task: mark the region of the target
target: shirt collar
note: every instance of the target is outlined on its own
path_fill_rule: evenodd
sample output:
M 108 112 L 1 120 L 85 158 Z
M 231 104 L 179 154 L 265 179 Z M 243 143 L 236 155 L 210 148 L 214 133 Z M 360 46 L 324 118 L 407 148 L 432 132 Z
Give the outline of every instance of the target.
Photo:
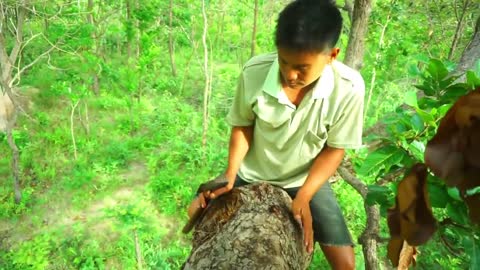
M 334 73 L 331 64 L 325 66 L 321 76 L 317 82 L 312 90 L 312 98 L 317 99 L 328 98 L 333 91 L 334 87 Z M 280 95 L 282 89 L 279 74 L 279 69 L 278 58 L 275 58 L 270 68 L 266 78 L 262 87 L 262 90 L 268 94 L 282 101 L 284 95 Z

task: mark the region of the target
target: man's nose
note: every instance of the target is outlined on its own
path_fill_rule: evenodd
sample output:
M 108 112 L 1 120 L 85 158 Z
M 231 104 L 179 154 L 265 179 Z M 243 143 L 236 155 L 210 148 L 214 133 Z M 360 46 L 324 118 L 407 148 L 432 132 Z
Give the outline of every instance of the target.
M 298 74 L 295 70 L 291 69 L 286 71 L 286 77 L 287 81 L 293 81 L 297 80 L 298 76 Z

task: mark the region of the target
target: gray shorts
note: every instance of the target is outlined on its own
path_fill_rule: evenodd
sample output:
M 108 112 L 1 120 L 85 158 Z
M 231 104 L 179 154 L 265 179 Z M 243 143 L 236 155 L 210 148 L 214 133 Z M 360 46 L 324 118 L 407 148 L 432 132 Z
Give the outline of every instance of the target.
M 332 190 L 329 182 L 326 182 L 315 194 L 310 203 L 311 212 L 313 221 L 314 239 L 322 245 L 331 246 L 352 246 L 354 245 L 349 231 L 342 213 L 335 196 Z M 289 195 L 293 199 L 296 195 L 300 187 L 296 188 L 288 188 L 284 189 Z M 250 184 L 237 176 L 234 187 L 237 187 Z

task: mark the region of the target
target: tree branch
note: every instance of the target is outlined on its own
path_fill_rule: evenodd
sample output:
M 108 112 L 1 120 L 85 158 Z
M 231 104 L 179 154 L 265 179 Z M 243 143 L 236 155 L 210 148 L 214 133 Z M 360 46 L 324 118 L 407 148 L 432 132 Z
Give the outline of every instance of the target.
M 15 44 L 10 54 L 9 58 L 11 65 L 15 65 L 18 55 L 22 46 L 23 40 L 23 26 L 25 18 L 25 10 L 24 6 L 25 2 L 22 5 L 18 6 L 18 13 L 16 29 L 16 34 L 15 32 L 16 39 Z
M 22 73 L 26 70 L 34 65 L 44 56 L 48 54 L 54 49 L 57 47 L 52 46 L 52 47 L 37 57 L 37 58 L 17 72 L 10 82 L 9 85 L 10 88 L 14 83 L 15 81 L 20 79 Z
M 365 199 L 367 195 L 368 191 L 368 189 L 367 185 L 363 183 L 360 179 L 356 178 L 347 168 L 347 166 L 346 162 L 342 162 L 341 166 L 337 169 L 338 172 L 343 179 L 348 183 L 358 192 L 359 192 L 363 199 Z

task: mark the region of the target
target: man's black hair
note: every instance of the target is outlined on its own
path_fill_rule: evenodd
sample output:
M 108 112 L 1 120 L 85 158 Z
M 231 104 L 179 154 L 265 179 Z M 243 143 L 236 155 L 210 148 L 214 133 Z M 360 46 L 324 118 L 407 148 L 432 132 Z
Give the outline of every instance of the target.
M 335 5 L 335 1 L 323 0 L 296 0 L 288 5 L 280 12 L 275 33 L 275 44 L 277 48 L 283 48 L 293 50 L 315 52 L 322 52 L 334 48 L 340 36 L 342 27 L 342 17 L 339 10 Z

